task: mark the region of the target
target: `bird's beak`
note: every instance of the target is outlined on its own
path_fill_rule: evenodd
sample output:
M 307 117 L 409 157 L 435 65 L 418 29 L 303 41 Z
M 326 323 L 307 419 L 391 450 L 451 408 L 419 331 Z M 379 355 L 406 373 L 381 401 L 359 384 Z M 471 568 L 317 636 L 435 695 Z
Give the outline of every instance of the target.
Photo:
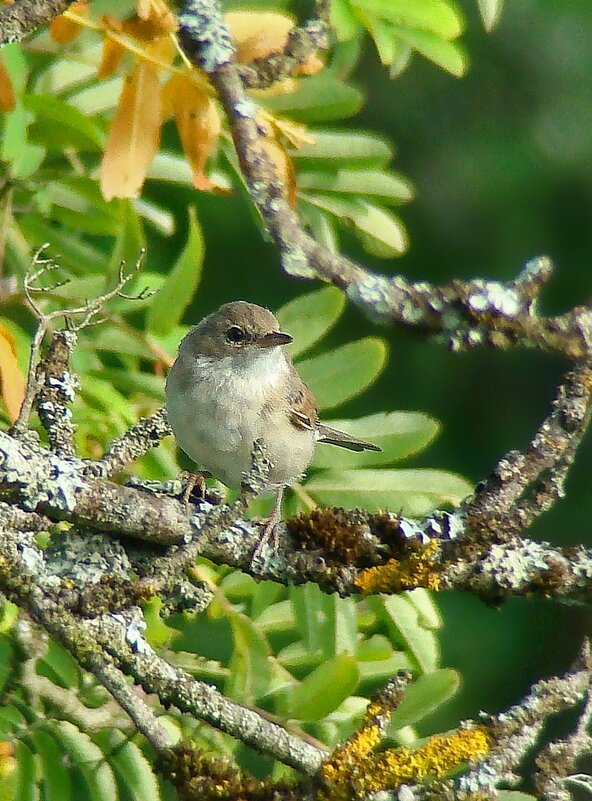
M 257 340 L 257 346 L 264 348 L 268 348 L 286 345 L 293 341 L 293 337 L 286 333 L 278 331 L 272 331 Z

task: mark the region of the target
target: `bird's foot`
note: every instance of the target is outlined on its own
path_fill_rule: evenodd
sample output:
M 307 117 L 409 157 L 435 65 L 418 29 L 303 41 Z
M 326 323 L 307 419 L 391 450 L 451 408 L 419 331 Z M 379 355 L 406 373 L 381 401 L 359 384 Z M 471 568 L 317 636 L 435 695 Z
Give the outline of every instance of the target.
M 206 483 L 205 479 L 213 475 L 208 471 L 181 471 L 180 479 L 184 484 L 183 492 L 181 498 L 186 512 L 189 511 L 190 504 L 205 501 L 216 504 L 221 502 L 221 496 L 215 491 L 208 491 L 206 487 Z

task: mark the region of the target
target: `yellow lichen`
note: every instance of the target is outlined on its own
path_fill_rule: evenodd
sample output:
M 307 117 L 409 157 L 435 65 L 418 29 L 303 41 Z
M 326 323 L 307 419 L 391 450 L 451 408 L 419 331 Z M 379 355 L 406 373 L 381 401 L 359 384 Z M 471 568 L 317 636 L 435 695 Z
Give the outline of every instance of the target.
M 372 726 L 362 730 L 324 764 L 320 771 L 326 789 L 322 797 L 328 801 L 351 801 L 382 790 L 397 789 L 401 784 L 421 781 L 427 778 L 438 779 L 487 753 L 491 744 L 491 736 L 487 728 L 483 726 L 462 729 L 450 734 L 433 736 L 424 746 L 414 750 L 405 747 L 386 751 L 368 756 L 369 751 L 380 739 L 379 726 Z
M 440 589 L 440 567 L 436 559 L 439 549 L 438 541 L 432 541 L 419 550 L 410 554 L 401 560 L 391 559 L 383 565 L 372 567 L 362 571 L 354 582 L 364 595 L 369 595 L 384 592 L 398 592 L 421 587 L 434 590 Z

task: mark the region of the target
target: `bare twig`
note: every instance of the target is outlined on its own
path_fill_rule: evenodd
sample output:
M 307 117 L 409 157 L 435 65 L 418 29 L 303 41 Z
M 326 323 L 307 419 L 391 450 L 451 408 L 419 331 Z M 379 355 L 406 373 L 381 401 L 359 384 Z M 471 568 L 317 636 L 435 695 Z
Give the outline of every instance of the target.
M 165 408 L 161 408 L 148 417 L 142 419 L 134 425 L 121 437 L 113 441 L 106 452 L 98 462 L 92 463 L 89 467 L 90 472 L 107 477 L 116 474 L 122 470 L 129 464 L 146 453 L 152 448 L 156 447 L 162 439 L 172 433 L 167 418 Z
M 60 281 L 49 287 L 42 287 L 37 284 L 38 280 L 58 267 L 52 259 L 44 258 L 43 254 L 50 244 L 45 243 L 34 254 L 31 265 L 24 279 L 24 290 L 25 296 L 39 323 L 32 342 L 29 363 L 26 392 L 18 417 L 11 429 L 11 433 L 16 436 L 22 436 L 26 430 L 35 399 L 45 379 L 45 371 L 38 371 L 40 349 L 46 333 L 55 319 L 61 318 L 65 320 L 67 330 L 74 335 L 89 326 L 102 321 L 95 319 L 106 303 L 115 297 L 121 297 L 129 299 L 143 299 L 154 293 L 145 289 L 135 296 L 131 297 L 123 292 L 124 287 L 133 279 L 142 266 L 145 250 L 142 250 L 132 270 L 125 275 L 125 262 L 120 265 L 117 284 L 113 289 L 93 299 L 88 299 L 84 305 L 67 309 L 60 309 L 50 312 L 44 312 L 36 295 L 50 292 L 68 281 Z

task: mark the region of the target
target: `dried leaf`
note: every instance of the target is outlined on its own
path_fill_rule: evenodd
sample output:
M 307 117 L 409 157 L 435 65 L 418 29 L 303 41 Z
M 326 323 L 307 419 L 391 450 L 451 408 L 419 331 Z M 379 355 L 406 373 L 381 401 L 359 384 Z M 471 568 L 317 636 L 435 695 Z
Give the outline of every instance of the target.
M 205 175 L 204 171 L 208 160 L 216 149 L 221 129 L 221 121 L 215 102 L 187 75 L 175 74 L 163 89 L 163 109 L 167 116 L 173 115 L 184 152 L 193 170 L 195 188 L 201 190 L 211 189 L 215 187 Z
M 12 111 L 15 107 L 15 96 L 11 78 L 2 58 L 0 56 L 0 110 L 8 112 Z
M 118 67 L 125 52 L 124 46 L 108 36 L 105 36 L 103 42 L 102 56 L 100 65 L 98 71 L 98 78 L 103 79 L 111 76 Z
M 56 43 L 60 45 L 65 45 L 72 41 L 82 30 L 81 26 L 76 22 L 65 15 L 61 14 L 52 21 L 49 27 L 50 38 Z M 80 0 L 70 6 L 69 11 L 75 13 L 79 16 L 85 18 L 89 16 L 89 8 L 86 0 Z
M 264 58 L 274 53 L 281 53 L 287 44 L 289 32 L 295 27 L 294 18 L 289 15 L 272 11 L 238 11 L 225 14 L 225 22 L 229 29 L 236 48 L 236 58 L 239 63 L 247 64 L 259 58 Z M 315 53 L 300 65 L 296 73 L 306 75 L 314 75 L 324 67 L 324 62 Z
M 151 5 L 150 12 L 147 17 L 143 17 L 135 16 L 124 21 L 122 26 L 123 32 L 141 41 L 150 42 L 161 37 L 168 37 L 170 33 L 174 32 L 177 27 L 177 23 L 173 14 L 167 7 L 157 8 Z
M 296 25 L 292 16 L 272 11 L 237 11 L 225 14 L 225 22 L 229 29 L 236 48 L 236 60 L 240 63 L 249 63 L 255 59 L 268 57 L 271 53 L 282 52 L 287 41 L 289 31 Z
M 13 337 L 9 330 L 0 324 L 0 378 L 2 397 L 12 423 L 17 419 L 25 393 L 25 380 L 18 366 L 15 342 Z
M 161 111 L 160 86 L 157 75 L 147 62 L 138 63 L 133 73 L 126 78 L 116 114 L 111 124 L 107 143 L 101 167 L 100 181 L 102 194 L 108 201 L 114 197 L 136 198 L 139 194 L 149 165 L 158 149 L 160 137 Z
M 136 9 L 137 16 L 141 19 L 145 20 L 149 18 L 152 8 L 152 4 L 151 0 L 137 0 Z

